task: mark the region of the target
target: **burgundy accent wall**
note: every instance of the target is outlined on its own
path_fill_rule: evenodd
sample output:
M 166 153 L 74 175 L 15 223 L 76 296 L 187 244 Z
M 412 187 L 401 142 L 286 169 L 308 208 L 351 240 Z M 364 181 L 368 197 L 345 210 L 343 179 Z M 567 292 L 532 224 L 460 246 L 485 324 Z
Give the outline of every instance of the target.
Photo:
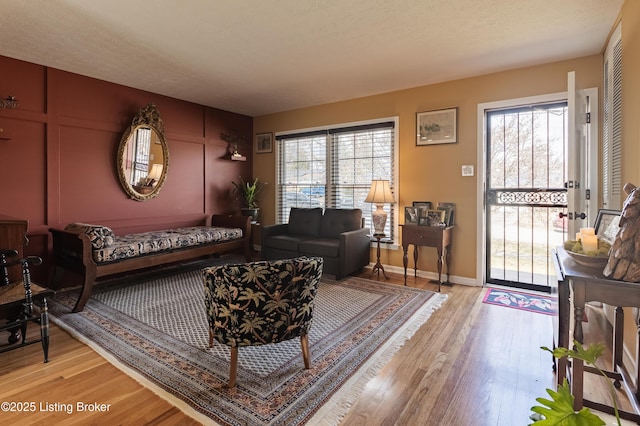
M 41 283 L 52 268 L 49 260 L 50 244 L 48 227 L 63 227 L 72 222 L 78 221 L 103 224 L 112 227 L 116 233 L 135 232 L 197 223 L 212 213 L 236 213 L 241 207 L 231 194 L 231 181 L 241 176 L 251 178 L 253 118 L 55 69 L 0 56 L 0 98 L 14 96 L 20 105 L 15 109 L 0 109 L 0 204 L 0 213 L 29 220 L 29 242 L 25 254 L 43 256 L 46 265 L 32 272 Z M 121 137 L 140 108 L 153 102 L 160 111 L 169 148 L 169 164 L 167 180 L 156 198 L 143 202 L 131 200 L 120 186 L 116 165 L 116 154 Z M 220 138 L 220 133 L 232 131 L 248 140 L 242 151 L 248 162 L 231 161 L 227 143 Z

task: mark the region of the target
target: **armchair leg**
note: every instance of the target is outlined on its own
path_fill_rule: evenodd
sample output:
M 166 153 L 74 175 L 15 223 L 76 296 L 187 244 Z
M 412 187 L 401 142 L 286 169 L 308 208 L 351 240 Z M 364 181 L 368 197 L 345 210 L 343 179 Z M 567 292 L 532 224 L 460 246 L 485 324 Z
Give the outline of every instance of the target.
M 304 363 L 305 369 L 311 369 L 310 354 L 308 342 L 308 335 L 301 335 L 300 338 L 301 344 Z
M 238 354 L 238 347 L 236 346 L 237 347 L 232 347 L 230 348 L 231 356 L 230 364 L 229 383 L 229 388 L 234 388 L 235 386 L 236 376 L 237 372 Z

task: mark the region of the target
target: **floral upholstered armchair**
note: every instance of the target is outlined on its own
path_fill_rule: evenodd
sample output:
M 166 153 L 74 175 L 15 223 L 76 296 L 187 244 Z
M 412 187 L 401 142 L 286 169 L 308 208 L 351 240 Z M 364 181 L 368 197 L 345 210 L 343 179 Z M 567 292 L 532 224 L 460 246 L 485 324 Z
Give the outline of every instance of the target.
M 310 357 L 307 334 L 311 324 L 317 287 L 322 273 L 323 262 L 322 258 L 312 257 L 297 257 L 299 258 L 216 266 L 203 269 L 205 304 L 209 325 L 209 346 L 213 346 L 213 339 L 231 348 L 231 361 L 229 379 L 229 387 L 234 388 L 237 370 L 238 350 L 239 346 L 253 346 L 279 342 L 296 338 L 300 338 L 305 369 L 310 369 Z

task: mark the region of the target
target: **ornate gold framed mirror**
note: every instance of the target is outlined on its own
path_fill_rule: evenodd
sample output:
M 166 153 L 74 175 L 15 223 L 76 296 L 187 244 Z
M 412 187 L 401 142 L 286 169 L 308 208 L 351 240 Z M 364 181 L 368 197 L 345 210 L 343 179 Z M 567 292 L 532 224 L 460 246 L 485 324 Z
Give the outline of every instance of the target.
M 164 135 L 164 126 L 158 110 L 154 104 L 149 104 L 140 110 L 133 120 L 129 128 L 124 132 L 118 148 L 117 161 L 118 174 L 122 187 L 131 198 L 137 201 L 145 201 L 157 196 L 166 179 L 169 165 L 169 154 L 168 145 Z

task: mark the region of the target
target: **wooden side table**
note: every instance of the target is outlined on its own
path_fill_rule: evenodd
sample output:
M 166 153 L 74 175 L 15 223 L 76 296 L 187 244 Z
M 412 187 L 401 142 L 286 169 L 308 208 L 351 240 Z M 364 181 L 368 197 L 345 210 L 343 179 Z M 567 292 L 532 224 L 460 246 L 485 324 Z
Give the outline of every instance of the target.
M 605 371 L 608 377 L 613 380 L 617 387 L 621 386 L 620 381 L 630 383 L 622 367 L 622 360 L 624 315 L 622 307 L 633 307 L 640 308 L 640 283 L 634 283 L 609 279 L 603 276 L 601 269 L 582 266 L 577 264 L 566 252 L 561 246 L 554 251 L 564 279 L 564 284 L 571 287 L 571 298 L 562 297 L 558 299 L 559 308 L 566 312 L 570 311 L 570 304 L 573 300 L 573 339 L 583 344 L 582 322 L 586 302 L 596 301 L 608 304 L 616 307 L 613 331 L 613 359 L 610 371 Z M 614 413 L 613 407 L 583 398 L 583 373 L 599 373 L 593 367 L 585 367 L 582 360 L 573 359 L 570 364 L 566 363 L 561 367 L 559 374 L 565 366 L 571 371 L 571 391 L 574 398 L 574 409 L 578 410 L 585 406 L 612 414 Z M 559 332 L 561 342 L 568 342 L 570 314 L 558 319 L 564 323 Z M 619 410 L 620 417 L 640 423 L 640 414 L 636 412 L 630 412 Z M 626 395 L 633 401 L 632 406 L 637 406 L 640 389 L 636 389 L 635 393 Z M 637 373 L 636 380 L 640 379 L 640 369 Z M 624 387 L 625 391 L 629 389 L 628 385 Z
M 420 246 L 433 247 L 437 249 L 438 291 L 441 291 L 443 264 L 446 265 L 447 281 L 449 276 L 450 250 L 452 239 L 452 230 L 454 226 L 424 226 L 405 224 L 401 225 L 402 229 L 403 262 L 404 268 L 404 283 L 406 286 L 408 257 L 407 258 L 408 248 L 410 244 L 414 245 L 414 277 L 417 276 L 417 269 L 418 247 Z
M 377 270 L 379 277 L 380 271 L 382 271 L 384 277 L 388 280 L 388 277 L 380 260 L 380 253 L 381 255 L 380 246 L 380 242 L 386 238 L 386 234 L 375 234 L 371 237 L 373 238 L 372 242 L 375 241 L 377 245 L 377 259 L 376 263 L 373 267 L 371 275 L 372 277 Z M 406 281 L 405 284 L 406 286 Z

